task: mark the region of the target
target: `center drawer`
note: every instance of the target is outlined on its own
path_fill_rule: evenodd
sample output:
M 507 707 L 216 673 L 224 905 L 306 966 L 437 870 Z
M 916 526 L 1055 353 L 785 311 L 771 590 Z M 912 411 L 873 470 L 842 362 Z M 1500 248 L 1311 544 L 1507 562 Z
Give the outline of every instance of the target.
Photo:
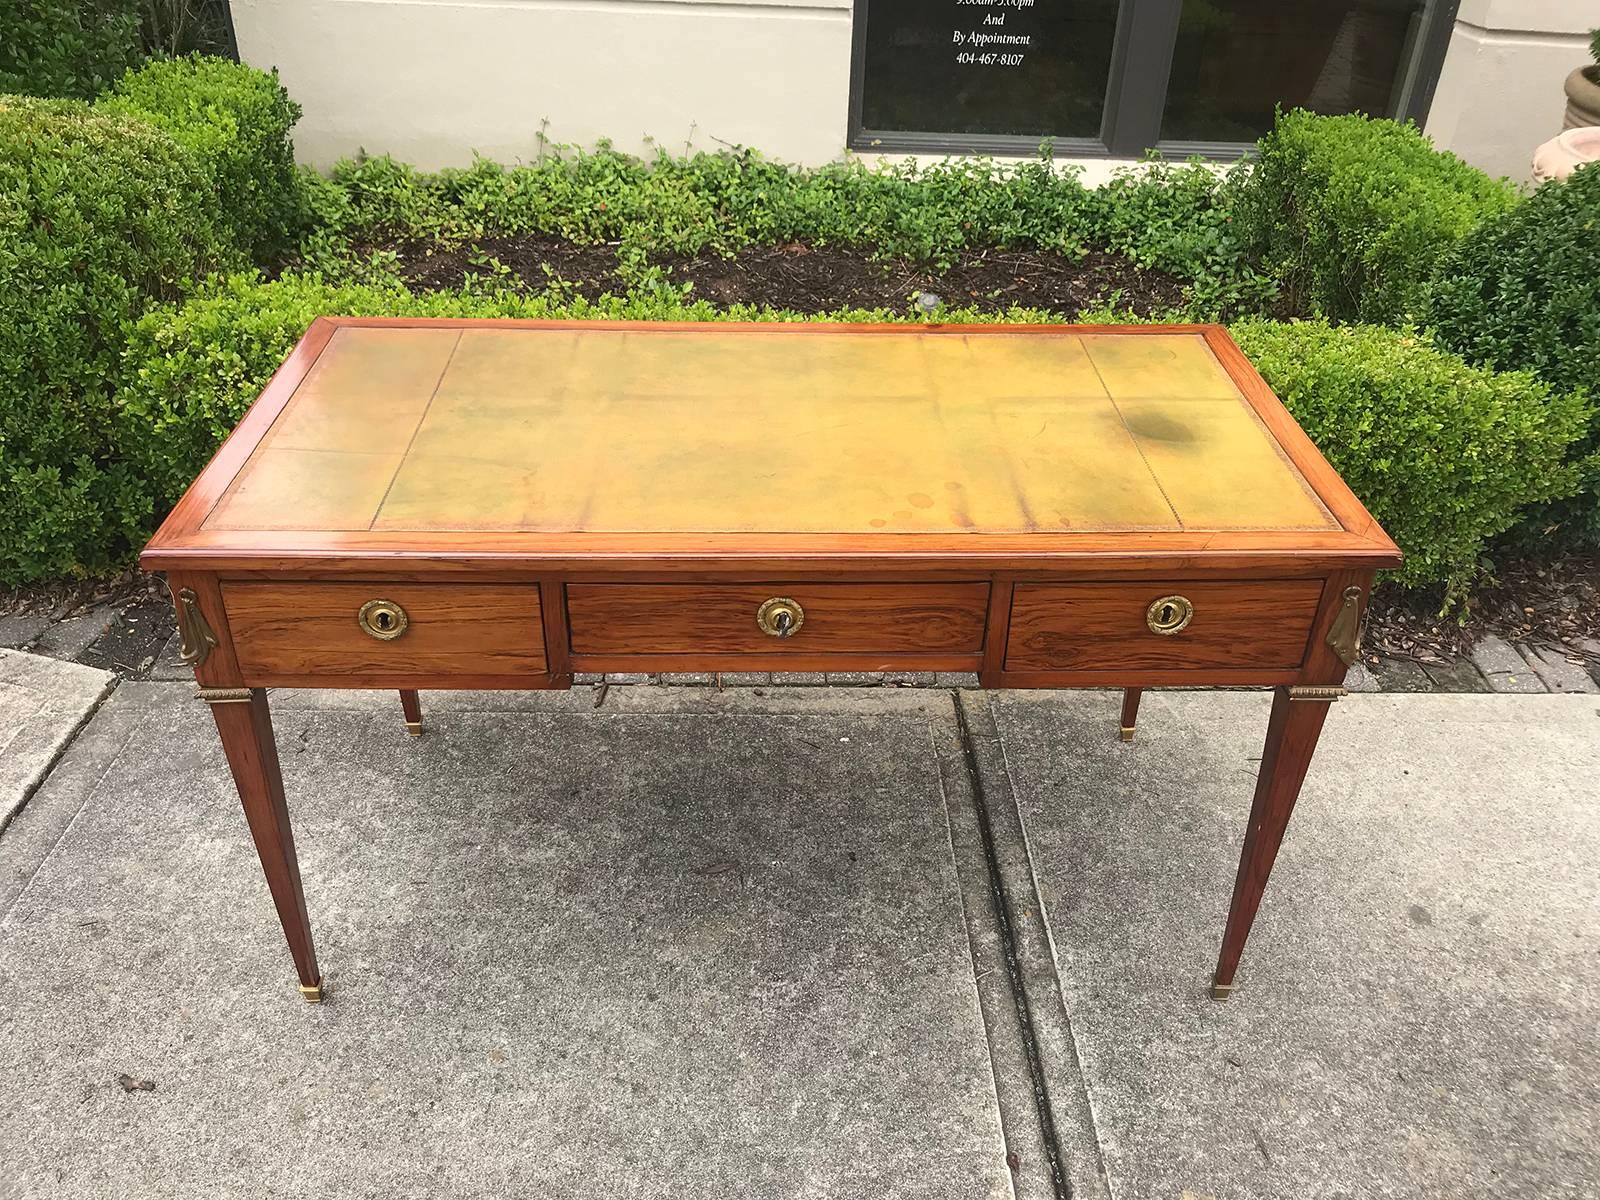
M 751 583 L 675 584 L 596 583 L 568 585 L 566 598 L 573 655 L 594 657 L 683 655 L 711 659 L 733 656 L 802 658 L 819 655 L 903 657 L 976 656 L 982 648 L 989 589 L 988 583 L 845 583 L 759 582 Z

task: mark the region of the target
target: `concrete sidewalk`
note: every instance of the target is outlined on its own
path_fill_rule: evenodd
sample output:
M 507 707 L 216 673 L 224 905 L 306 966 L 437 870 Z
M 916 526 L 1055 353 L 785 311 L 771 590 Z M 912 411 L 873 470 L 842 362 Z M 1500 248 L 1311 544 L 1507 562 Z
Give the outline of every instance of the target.
M 1135 744 L 1117 744 L 1112 695 L 931 690 L 626 688 L 535 694 L 424 695 L 428 735 L 408 740 L 392 693 L 273 693 L 275 720 L 329 1003 L 302 1004 L 207 711 L 184 686 L 129 682 L 113 691 L 0 839 L 0 1196 L 965 1197 L 1583 1196 L 1600 1168 L 1600 932 L 1600 703 L 1593 697 L 1355 697 L 1336 707 L 1229 1005 L 1204 1001 L 1265 722 L 1265 697 L 1231 692 L 1150 695 Z
M 0 648 L 0 832 L 37 789 L 78 730 L 113 687 L 116 679 L 109 671 Z
M 1043 906 L 1049 930 L 1021 951 L 1049 965 L 1031 980 L 1042 1039 L 1064 1024 L 1078 1061 L 1054 1069 L 1049 1091 L 1066 1103 L 1083 1087 L 1115 1197 L 1589 1197 L 1600 1193 L 1600 701 L 1593 697 L 1375 696 L 1346 698 L 1331 713 L 1239 971 L 1240 990 L 1224 1005 L 1207 998 L 1271 699 L 1252 693 L 1159 693 L 1146 697 L 1135 742 L 1114 741 L 1116 698 L 1109 693 L 966 693 L 974 728 L 989 717 L 1003 765 L 988 790 L 998 811 L 1012 798 L 1029 856 L 1002 861 L 1015 893 Z

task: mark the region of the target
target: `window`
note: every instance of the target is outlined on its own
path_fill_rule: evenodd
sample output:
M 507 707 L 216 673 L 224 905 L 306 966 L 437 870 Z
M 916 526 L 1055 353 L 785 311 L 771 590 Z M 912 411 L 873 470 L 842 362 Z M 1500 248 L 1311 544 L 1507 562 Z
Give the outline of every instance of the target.
M 872 82 L 862 95 L 862 122 L 867 128 L 886 131 L 1096 138 L 1101 128 L 1117 15 L 1117 0 L 935 0 L 872 0 L 870 19 L 865 24 L 864 78 Z
M 1156 146 L 1179 152 L 1236 153 L 1268 129 L 1276 106 L 1298 106 L 1329 113 L 1360 111 L 1379 116 L 1425 117 L 1458 0 L 855 0 L 850 145 L 859 150 L 1029 153 L 1046 137 L 1057 141 L 1059 153 L 1134 156 Z

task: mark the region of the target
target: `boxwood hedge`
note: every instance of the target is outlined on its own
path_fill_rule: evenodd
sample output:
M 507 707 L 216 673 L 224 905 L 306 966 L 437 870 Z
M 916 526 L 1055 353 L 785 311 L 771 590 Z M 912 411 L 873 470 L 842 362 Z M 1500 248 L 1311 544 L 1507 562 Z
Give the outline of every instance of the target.
M 0 508 L 0 584 L 110 568 L 124 562 L 130 545 L 149 526 L 154 509 L 150 484 L 114 448 L 116 415 L 111 404 L 128 326 L 151 305 L 179 299 L 212 273 L 237 270 L 282 247 L 296 233 L 302 200 L 287 133 L 298 111 L 272 76 L 222 60 L 193 58 L 159 62 L 125 75 L 99 104 L 0 96 Z
M 76 102 L 0 97 L 0 346 L 0 583 L 105 568 L 117 563 L 130 538 L 148 525 L 152 510 L 147 490 L 132 468 L 113 453 L 111 397 L 126 328 L 150 303 L 178 298 L 187 280 L 241 264 L 244 258 L 216 226 L 205 173 L 171 137 L 148 123 Z
M 276 259 L 299 234 L 303 216 L 298 177 L 290 131 L 302 112 L 278 80 L 276 70 L 268 73 L 218 58 L 194 55 L 156 62 L 126 73 L 97 103 L 98 110 L 125 113 L 153 123 L 171 135 L 208 176 L 216 221 L 231 240 L 257 263 Z
M 1394 324 L 1408 316 L 1438 261 L 1480 222 L 1512 208 L 1517 193 L 1505 180 L 1496 181 L 1452 155 L 1436 150 L 1415 126 L 1354 115 L 1322 116 L 1297 110 L 1279 115 L 1274 127 L 1258 144 L 1259 160 L 1240 187 L 1234 210 L 1238 236 L 1257 265 L 1278 281 L 1291 311 L 1343 320 Z
M 1600 400 L 1600 166 L 1587 166 L 1565 181 L 1549 182 L 1518 207 L 1482 225 L 1447 256 L 1427 292 L 1423 315 L 1440 343 L 1475 362 L 1500 368 L 1531 370 L 1557 390 L 1581 390 Z M 1571 456 L 1582 465 L 1586 483 L 1579 496 L 1536 513 L 1530 525 L 1542 536 L 1556 530 L 1577 543 L 1600 544 L 1600 427 L 1597 420 Z
M 1579 485 L 1578 468 L 1563 460 L 1568 449 L 1583 433 L 1593 410 L 1583 395 L 1557 391 L 1528 372 L 1499 372 L 1469 364 L 1414 331 L 1371 326 L 1333 326 L 1323 321 L 1281 323 L 1251 319 L 1232 327 L 1239 344 L 1329 460 L 1407 554 L 1397 579 L 1406 584 L 1445 583 L 1449 598 L 1457 599 L 1480 573 L 1485 544 L 1514 525 L 1530 505 L 1571 494 Z

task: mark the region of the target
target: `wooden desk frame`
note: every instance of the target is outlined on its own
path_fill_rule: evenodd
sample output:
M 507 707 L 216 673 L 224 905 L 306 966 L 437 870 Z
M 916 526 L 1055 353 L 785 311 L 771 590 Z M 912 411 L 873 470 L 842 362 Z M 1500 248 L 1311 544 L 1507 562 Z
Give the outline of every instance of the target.
M 611 328 L 858 334 L 1024 333 L 1199 334 L 1339 529 L 981 534 L 680 534 L 209 530 L 203 524 L 339 327 L 351 326 L 585 329 L 600 323 L 323 318 L 316 321 L 149 543 L 141 565 L 168 574 L 186 655 L 215 719 L 306 999 L 324 997 L 267 706 L 269 686 L 398 689 L 409 733 L 422 732 L 418 689 L 570 687 L 574 671 L 975 671 L 983 688 L 1117 687 L 1125 690 L 1120 736 L 1131 738 L 1141 689 L 1165 686 L 1268 686 L 1275 690 L 1264 752 L 1211 994 L 1225 999 L 1331 701 L 1340 696 L 1375 571 L 1399 565 L 1399 552 L 1219 326 L 1068 327 L 604 324 Z M 981 621 L 979 635 L 934 652 L 861 640 L 819 653 L 785 643 L 754 652 L 731 630 L 704 640 L 597 652 L 572 636 L 570 589 L 597 584 L 626 586 L 584 592 L 587 627 L 603 627 L 605 604 L 630 604 L 638 589 L 701 585 L 732 598 L 807 588 L 850 611 L 870 612 L 880 631 L 926 619 L 930 605 L 946 605 L 951 630 Z M 333 670 L 289 644 L 273 605 L 341 604 L 344 594 L 378 597 L 401 587 L 424 590 L 432 630 L 429 654 L 402 653 L 388 666 Z M 1150 640 L 1151 652 L 1127 614 L 1183 589 L 1200 589 L 1236 619 Z M 1108 630 L 1054 661 L 1053 596 Z M 1035 626 L 1030 666 L 1007 665 L 1019 597 Z M 482 604 L 475 597 L 499 588 L 538 629 Z M 979 584 L 988 591 L 974 617 L 965 592 L 944 585 Z M 455 628 L 473 630 L 493 624 L 491 652 Z M 1172 662 L 1174 645 L 1192 661 Z

